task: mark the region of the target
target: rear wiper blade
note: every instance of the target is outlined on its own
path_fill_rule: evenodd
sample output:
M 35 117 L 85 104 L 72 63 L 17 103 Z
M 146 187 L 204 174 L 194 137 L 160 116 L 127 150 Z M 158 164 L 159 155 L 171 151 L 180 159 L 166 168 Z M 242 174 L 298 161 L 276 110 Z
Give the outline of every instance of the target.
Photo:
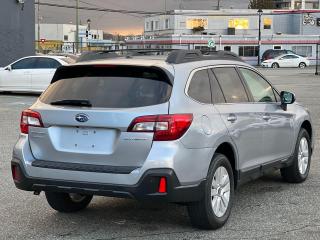
M 70 106 L 77 106 L 92 107 L 92 105 L 90 101 L 88 100 L 60 100 L 52 102 L 49 104 L 53 105 Z

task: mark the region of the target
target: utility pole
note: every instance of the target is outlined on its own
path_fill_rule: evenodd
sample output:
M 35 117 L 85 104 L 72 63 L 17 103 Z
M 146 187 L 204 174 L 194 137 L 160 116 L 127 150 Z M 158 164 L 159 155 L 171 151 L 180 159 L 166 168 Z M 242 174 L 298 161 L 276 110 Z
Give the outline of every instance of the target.
M 262 9 L 260 9 L 258 10 L 259 20 L 259 26 L 258 41 L 258 46 L 259 44 L 258 51 L 258 66 L 260 66 L 260 62 L 261 58 L 260 60 L 261 50 L 261 44 L 262 46 L 261 41 L 261 20 L 263 12 Z
M 40 22 L 41 18 L 40 13 L 40 0 L 38 0 L 38 10 L 37 8 L 38 12 L 38 20 L 37 18 L 38 22 L 37 20 L 38 26 L 38 31 L 37 29 L 38 33 L 37 35 L 38 45 L 38 50 L 39 50 L 40 36 L 41 38 L 40 31 Z
M 217 9 L 218 10 L 220 10 L 220 0 L 218 0 Z
M 76 0 L 76 35 L 75 39 L 76 43 L 76 53 L 79 53 L 79 0 Z

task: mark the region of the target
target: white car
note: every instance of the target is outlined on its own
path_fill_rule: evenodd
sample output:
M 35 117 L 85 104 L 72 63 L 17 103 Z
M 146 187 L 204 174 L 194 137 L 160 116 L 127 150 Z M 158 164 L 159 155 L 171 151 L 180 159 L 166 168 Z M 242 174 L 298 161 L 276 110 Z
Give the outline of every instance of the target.
M 0 91 L 25 92 L 37 92 L 41 93 L 48 87 L 57 68 L 63 65 L 68 65 L 72 60 L 66 57 L 60 56 L 31 56 L 22 58 L 3 68 L 0 68 Z
M 310 61 L 306 58 L 295 54 L 286 54 L 277 57 L 273 59 L 269 59 L 262 62 L 261 66 L 264 67 L 270 68 L 289 67 L 295 67 L 304 68 L 310 65 Z

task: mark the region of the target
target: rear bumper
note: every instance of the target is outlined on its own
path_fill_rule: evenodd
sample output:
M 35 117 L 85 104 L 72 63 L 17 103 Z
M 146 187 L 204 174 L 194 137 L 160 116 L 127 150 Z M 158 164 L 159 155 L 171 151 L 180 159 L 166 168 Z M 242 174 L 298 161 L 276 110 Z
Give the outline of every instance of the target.
M 193 202 L 201 200 L 204 195 L 205 184 L 205 180 L 195 184 L 189 185 L 181 185 L 175 173 L 172 169 L 152 169 L 145 172 L 137 184 L 128 186 L 126 185 L 105 184 L 69 181 L 47 179 L 41 178 L 34 178 L 27 176 L 25 169 L 19 160 L 13 159 L 12 162 L 12 166 L 19 173 L 19 180 L 14 181 L 17 188 L 26 191 L 51 191 L 56 192 L 79 193 L 83 194 L 135 199 L 140 200 L 152 200 L 164 202 L 182 203 L 185 202 Z M 161 177 L 166 177 L 167 189 L 166 193 L 158 193 L 159 182 Z

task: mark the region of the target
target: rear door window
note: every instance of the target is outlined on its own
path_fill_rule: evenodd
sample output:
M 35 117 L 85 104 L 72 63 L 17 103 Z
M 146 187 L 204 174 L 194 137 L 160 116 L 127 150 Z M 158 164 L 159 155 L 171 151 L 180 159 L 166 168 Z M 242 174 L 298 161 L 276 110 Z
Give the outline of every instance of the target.
M 210 82 L 207 70 L 200 70 L 195 73 L 192 78 L 188 89 L 188 95 L 195 100 L 202 103 L 208 103 L 206 104 L 212 103 L 210 87 Z
M 235 68 L 231 67 L 221 67 L 217 68 L 214 68 L 213 71 L 220 85 L 225 98 L 227 103 L 238 103 L 247 102 L 249 101 L 248 96 L 243 85 L 239 76 Z
M 34 57 L 30 58 L 26 58 L 19 61 L 15 63 L 11 66 L 13 70 L 29 69 L 33 69 L 35 68 L 36 58 L 32 58 Z
M 53 59 L 47 58 L 38 58 L 36 62 L 35 67 L 37 69 L 55 69 L 57 68 L 62 65 L 57 61 Z
M 172 88 L 172 84 L 168 76 L 164 71 L 157 68 L 122 66 L 81 66 L 65 67 L 59 68 L 53 79 L 52 83 L 49 87 L 42 95 L 40 99 L 43 102 L 49 104 L 53 102 L 65 100 L 89 100 L 93 107 L 104 108 L 128 108 L 141 107 L 155 105 L 164 103 L 168 101 L 170 97 Z

